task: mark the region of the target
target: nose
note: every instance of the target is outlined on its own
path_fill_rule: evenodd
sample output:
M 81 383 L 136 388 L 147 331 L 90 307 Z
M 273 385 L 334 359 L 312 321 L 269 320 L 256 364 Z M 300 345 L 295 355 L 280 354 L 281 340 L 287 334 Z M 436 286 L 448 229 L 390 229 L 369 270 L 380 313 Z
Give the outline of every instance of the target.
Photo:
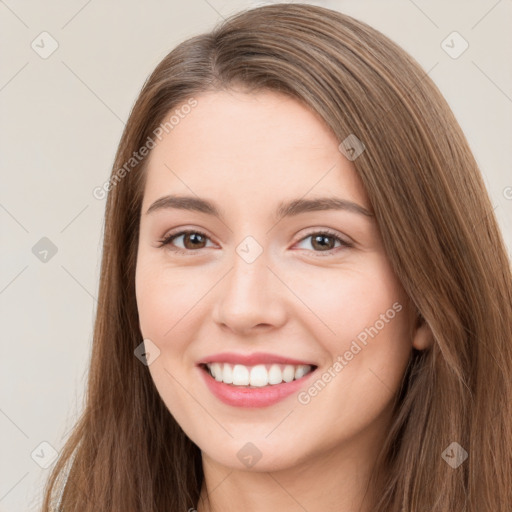
M 253 331 L 268 330 L 282 326 L 286 320 L 286 288 L 276 275 L 274 270 L 268 267 L 271 265 L 264 251 L 255 261 L 247 262 L 235 252 L 232 262 L 232 267 L 217 286 L 217 295 L 215 302 L 213 318 L 217 324 L 238 334 L 249 334 Z

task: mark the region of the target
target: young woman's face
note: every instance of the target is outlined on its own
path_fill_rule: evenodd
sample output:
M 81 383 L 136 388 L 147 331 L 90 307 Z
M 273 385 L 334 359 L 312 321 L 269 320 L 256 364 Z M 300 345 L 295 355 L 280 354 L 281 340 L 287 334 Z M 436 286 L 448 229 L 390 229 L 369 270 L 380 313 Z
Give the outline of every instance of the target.
M 183 110 L 179 120 L 151 151 L 141 214 L 136 277 L 136 292 L 141 331 L 150 355 L 149 370 L 162 400 L 185 432 L 210 460 L 227 467 L 264 471 L 288 468 L 316 458 L 334 459 L 336 454 L 352 452 L 355 458 L 376 451 L 390 419 L 392 399 L 399 386 L 413 346 L 415 332 L 404 292 L 390 267 L 374 217 L 363 214 L 372 210 L 353 164 L 338 148 L 340 143 L 316 115 L 296 101 L 276 93 L 209 92 L 196 97 L 197 106 Z M 203 364 L 215 361 L 213 378 Z M 339 201 L 337 208 L 334 203 L 314 203 L 322 198 Z M 190 198 L 173 201 L 161 199 L 170 196 Z

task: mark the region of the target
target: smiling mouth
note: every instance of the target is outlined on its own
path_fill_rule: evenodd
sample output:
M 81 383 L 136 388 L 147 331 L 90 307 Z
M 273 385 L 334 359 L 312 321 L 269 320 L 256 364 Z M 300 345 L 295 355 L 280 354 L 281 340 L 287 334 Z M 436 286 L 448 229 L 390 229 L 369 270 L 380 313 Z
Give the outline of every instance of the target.
M 247 388 L 259 388 L 288 383 L 302 378 L 313 372 L 318 367 L 314 365 L 304 365 L 282 364 L 275 363 L 271 364 L 260 364 L 249 366 L 237 364 L 215 362 L 213 363 L 201 363 L 199 366 L 215 380 L 234 387 Z

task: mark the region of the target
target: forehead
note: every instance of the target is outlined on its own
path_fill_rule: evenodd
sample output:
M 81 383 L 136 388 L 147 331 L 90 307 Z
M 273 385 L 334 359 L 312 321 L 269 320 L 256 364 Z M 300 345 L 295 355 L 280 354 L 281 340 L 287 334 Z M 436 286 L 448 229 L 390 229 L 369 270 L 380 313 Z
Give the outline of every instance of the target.
M 308 193 L 338 195 L 367 205 L 366 194 L 353 165 L 338 149 L 339 141 L 319 116 L 296 100 L 282 94 L 268 91 L 253 93 L 234 91 L 204 93 L 195 97 L 197 105 L 180 116 L 179 121 L 159 140 L 149 156 L 144 205 L 165 193 L 178 192 L 229 198 L 233 201 L 267 201 L 273 198 L 300 197 Z

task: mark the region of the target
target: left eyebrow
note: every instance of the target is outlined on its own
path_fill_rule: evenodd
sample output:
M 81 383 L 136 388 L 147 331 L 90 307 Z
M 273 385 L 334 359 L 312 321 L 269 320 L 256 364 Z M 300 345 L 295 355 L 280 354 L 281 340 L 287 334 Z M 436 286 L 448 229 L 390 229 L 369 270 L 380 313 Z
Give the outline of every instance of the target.
M 284 203 L 280 203 L 276 211 L 277 220 L 280 220 L 285 217 L 293 216 L 310 211 L 333 210 L 342 210 L 370 217 L 374 217 L 374 214 L 364 207 L 356 203 L 344 199 L 333 197 L 320 197 L 322 198 L 308 199 L 299 199 Z
M 306 212 L 328 210 L 339 210 L 346 211 L 369 217 L 374 217 L 374 214 L 364 207 L 356 203 L 344 199 L 333 197 L 322 197 L 313 199 L 297 199 L 287 202 L 281 202 L 276 209 L 275 216 L 277 220 L 287 217 L 295 216 Z M 191 196 L 166 195 L 153 202 L 146 212 L 146 215 L 159 210 L 166 209 L 177 209 L 200 212 L 225 220 L 220 211 L 214 203 L 208 200 L 202 198 Z

